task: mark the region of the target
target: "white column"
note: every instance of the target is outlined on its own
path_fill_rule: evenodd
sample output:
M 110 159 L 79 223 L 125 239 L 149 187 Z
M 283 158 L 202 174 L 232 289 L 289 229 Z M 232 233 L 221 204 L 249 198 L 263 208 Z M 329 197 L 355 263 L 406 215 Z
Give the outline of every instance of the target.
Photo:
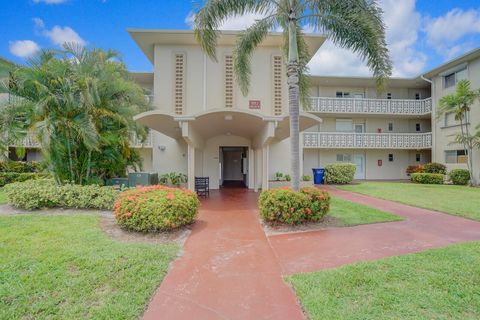
M 195 191 L 195 147 L 192 145 L 188 144 L 188 157 L 187 161 L 188 179 L 188 189 L 194 191 Z
M 269 145 L 265 145 L 262 149 L 262 190 L 268 190 L 269 164 Z

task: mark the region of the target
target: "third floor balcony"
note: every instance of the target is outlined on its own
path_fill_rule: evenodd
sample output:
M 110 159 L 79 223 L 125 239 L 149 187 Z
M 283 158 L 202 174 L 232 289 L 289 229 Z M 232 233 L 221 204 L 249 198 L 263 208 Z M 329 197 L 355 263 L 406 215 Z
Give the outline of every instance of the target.
M 310 107 L 304 110 L 315 113 L 334 114 L 348 114 L 381 115 L 421 116 L 426 116 L 430 114 L 432 109 L 432 102 L 431 98 L 421 100 L 407 99 L 381 99 L 359 98 L 345 98 L 323 97 L 312 97 Z

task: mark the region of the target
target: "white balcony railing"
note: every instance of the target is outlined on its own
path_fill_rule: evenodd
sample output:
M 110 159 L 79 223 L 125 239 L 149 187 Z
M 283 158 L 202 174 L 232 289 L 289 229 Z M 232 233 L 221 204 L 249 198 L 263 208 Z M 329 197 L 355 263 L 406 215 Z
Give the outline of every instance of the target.
M 130 142 L 130 146 L 133 148 L 151 148 L 153 147 L 152 138 L 152 134 L 153 133 L 149 132 L 147 138 L 143 143 L 138 139 L 134 136 L 131 137 Z M 23 140 L 22 142 L 15 145 L 11 145 L 11 147 L 18 147 L 22 146 L 26 148 L 40 148 L 40 144 L 34 136 L 30 134 L 28 134 Z
M 319 97 L 311 98 L 311 104 L 309 108 L 305 108 L 305 111 L 323 113 L 341 113 L 364 114 L 387 114 L 410 115 L 422 115 L 431 113 L 432 107 L 432 102 L 431 98 L 420 100 L 406 99 L 402 100 L 398 99 L 376 99 L 354 98 L 341 98 Z
M 333 148 L 346 149 L 350 148 L 371 149 L 428 149 L 432 147 L 432 132 L 424 133 L 352 133 L 330 132 L 303 132 L 303 142 L 304 148 Z

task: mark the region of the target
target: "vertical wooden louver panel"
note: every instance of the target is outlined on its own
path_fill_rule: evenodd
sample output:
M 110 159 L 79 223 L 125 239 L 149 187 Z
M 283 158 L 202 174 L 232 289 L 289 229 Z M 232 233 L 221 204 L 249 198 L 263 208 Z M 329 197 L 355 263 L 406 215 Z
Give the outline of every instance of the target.
M 175 114 L 183 114 L 185 107 L 185 70 L 186 58 L 184 53 L 176 53 L 174 58 L 175 60 L 175 66 L 174 70 L 175 74 L 174 110 Z
M 282 90 L 283 86 L 282 75 L 282 56 L 273 56 L 272 61 L 272 70 L 273 68 L 272 77 L 273 77 L 272 81 L 273 87 L 272 89 L 273 93 L 273 111 L 274 115 L 281 115 L 283 110 L 282 109 Z
M 234 103 L 234 85 L 233 64 L 233 56 L 231 55 L 225 55 L 224 64 L 225 62 L 225 107 L 228 108 L 232 108 Z

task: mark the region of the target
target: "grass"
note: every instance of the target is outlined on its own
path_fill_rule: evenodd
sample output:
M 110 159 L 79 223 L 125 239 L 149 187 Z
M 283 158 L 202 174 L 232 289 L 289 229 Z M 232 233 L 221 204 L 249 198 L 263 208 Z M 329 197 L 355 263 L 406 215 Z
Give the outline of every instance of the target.
M 123 243 L 110 240 L 99 228 L 99 216 L 80 214 L 73 216 L 52 216 L 30 215 L 0 217 L 0 319 L 137 319 L 143 312 L 147 302 L 165 275 L 170 261 L 175 257 L 178 249 L 176 245 L 159 245 Z
M 378 261 L 348 265 L 341 268 L 306 274 L 300 274 L 288 277 L 287 281 L 292 283 L 301 302 L 311 319 L 480 319 L 480 242 L 472 242 L 439 249 L 431 250 L 421 253 L 390 258 Z
M 6 195 L 3 190 L 4 189 L 0 188 L 0 204 L 4 204 L 7 203 L 7 199 Z
M 426 185 L 409 183 L 375 182 L 366 182 L 356 185 L 339 186 L 340 189 L 356 192 L 380 198 L 420 207 L 439 211 L 480 221 L 480 188 L 473 188 L 464 186 L 444 185 Z
M 403 219 L 396 215 L 389 213 L 373 208 L 360 204 L 338 198 L 332 197 L 330 210 L 329 215 L 341 220 L 345 226 L 349 226 L 356 225 L 376 223 L 380 222 L 399 221 Z

